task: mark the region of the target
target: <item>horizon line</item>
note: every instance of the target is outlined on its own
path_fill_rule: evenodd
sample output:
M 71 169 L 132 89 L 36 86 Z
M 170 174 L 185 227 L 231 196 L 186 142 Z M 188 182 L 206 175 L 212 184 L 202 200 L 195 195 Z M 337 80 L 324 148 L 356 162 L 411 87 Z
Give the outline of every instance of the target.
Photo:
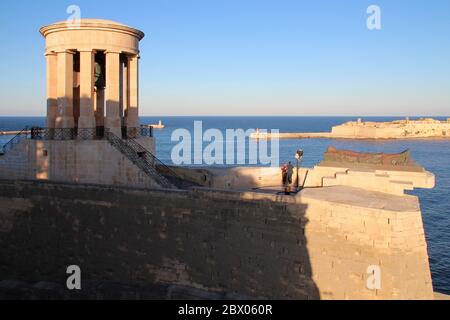
M 419 117 L 423 118 L 426 117 L 430 118 L 434 117 L 445 118 L 445 117 L 450 118 L 450 115 L 334 115 L 300 115 L 296 114 L 276 115 L 264 115 L 246 114 L 242 115 L 236 114 L 214 114 L 210 115 L 200 114 L 194 114 L 192 115 L 141 115 L 138 117 L 273 117 L 277 118 L 286 117 L 362 117 L 387 117 L 394 118 L 405 117 L 415 118 Z M 1 118 L 5 118 L 9 117 L 11 118 L 15 117 L 17 118 L 21 117 L 25 118 L 36 117 L 41 117 L 46 118 L 46 115 L 0 115 Z

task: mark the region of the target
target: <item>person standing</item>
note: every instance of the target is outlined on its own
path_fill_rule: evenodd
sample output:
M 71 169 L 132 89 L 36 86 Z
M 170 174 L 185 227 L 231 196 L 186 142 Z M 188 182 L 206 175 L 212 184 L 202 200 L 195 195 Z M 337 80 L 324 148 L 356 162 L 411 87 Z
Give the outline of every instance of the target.
M 284 192 L 287 196 L 288 195 L 291 193 L 291 189 L 290 184 L 292 183 L 293 169 L 291 162 L 287 163 L 289 164 L 285 164 L 281 167 L 282 175 L 282 181 Z
M 281 166 L 282 180 L 282 184 L 285 188 L 286 187 L 287 181 L 287 171 L 288 169 L 286 164 L 283 164 L 282 168 Z
M 287 166 L 287 182 L 289 185 L 292 184 L 292 179 L 294 170 L 293 170 L 294 168 L 291 162 L 289 161 L 288 165 Z

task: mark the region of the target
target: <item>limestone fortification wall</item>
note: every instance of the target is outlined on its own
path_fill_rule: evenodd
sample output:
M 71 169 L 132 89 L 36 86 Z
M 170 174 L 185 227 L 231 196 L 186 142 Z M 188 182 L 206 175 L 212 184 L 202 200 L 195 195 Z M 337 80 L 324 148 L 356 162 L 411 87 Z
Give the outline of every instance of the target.
M 297 198 L 250 192 L 241 193 L 199 189 L 188 191 L 127 189 L 110 187 L 33 182 L 0 181 L 0 256 L 4 257 L 0 265 L 0 279 L 12 279 L 31 282 L 46 281 L 65 285 L 67 265 L 80 265 L 82 272 L 82 285 L 90 281 L 147 285 L 159 284 L 180 285 L 196 290 L 200 289 L 211 293 L 228 293 L 227 297 L 239 296 L 268 298 L 321 299 L 397 299 L 432 298 L 433 294 L 424 231 L 417 197 L 390 195 L 341 186 L 304 190 Z M 365 284 L 370 276 L 366 271 L 370 265 L 379 266 L 381 271 L 381 290 L 369 290 Z M 167 298 L 167 292 L 159 292 L 159 298 Z
M 154 181 L 131 162 L 105 140 L 92 141 L 76 140 L 55 141 L 23 140 L 6 154 L 0 157 L 0 179 L 51 180 L 51 181 L 85 183 L 113 185 L 148 187 L 156 187 L 157 185 Z M 154 150 L 154 141 L 150 138 L 143 138 L 138 141 L 149 150 Z
M 412 190 L 415 188 L 433 188 L 435 185 L 435 175 L 425 170 L 409 171 L 401 170 L 401 168 L 391 167 L 386 168 L 358 169 L 343 166 L 339 166 L 331 165 L 319 165 L 312 168 L 299 168 L 299 185 L 309 188 L 336 186 L 340 185 L 354 187 L 377 192 L 382 192 L 395 195 L 403 195 L 406 190 Z M 274 167 L 245 167 L 223 168 L 201 168 L 199 169 L 176 167 L 171 168 L 180 176 L 202 186 L 230 190 L 282 190 L 282 185 L 281 172 L 280 168 Z M 296 184 L 296 170 L 294 170 L 293 183 Z

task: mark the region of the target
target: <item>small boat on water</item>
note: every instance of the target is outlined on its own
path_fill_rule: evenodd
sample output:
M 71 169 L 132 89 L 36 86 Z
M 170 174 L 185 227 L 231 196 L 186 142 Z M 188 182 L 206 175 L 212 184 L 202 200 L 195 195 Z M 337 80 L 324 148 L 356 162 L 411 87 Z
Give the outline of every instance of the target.
M 146 127 L 150 128 L 150 127 L 154 129 L 164 129 L 165 127 L 166 126 L 162 123 L 161 119 L 158 123 L 159 124 L 154 124 L 144 125 L 144 127 Z

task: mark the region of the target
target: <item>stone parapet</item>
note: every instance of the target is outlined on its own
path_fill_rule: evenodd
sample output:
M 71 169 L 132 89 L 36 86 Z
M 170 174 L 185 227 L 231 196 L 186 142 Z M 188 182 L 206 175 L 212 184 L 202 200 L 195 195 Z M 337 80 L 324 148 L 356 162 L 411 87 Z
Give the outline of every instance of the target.
M 66 284 L 65 272 L 68 265 L 80 265 L 85 283 L 100 282 L 106 285 L 115 283 L 152 288 L 162 285 L 185 287 L 188 292 L 198 290 L 216 296 L 285 299 L 434 299 L 423 226 L 417 197 L 390 195 L 341 186 L 305 190 L 295 197 L 197 189 L 189 191 L 148 190 L 103 186 L 11 181 L 0 181 L 0 255 L 9 257 L 8 263 L 0 266 L 0 278 L 32 283 L 45 282 Z M 375 288 L 368 285 L 374 267 L 379 269 L 380 286 Z M 164 299 L 171 296 L 155 291 L 153 297 Z
M 395 195 L 403 195 L 406 190 L 412 190 L 416 188 L 433 188 L 435 184 L 435 175 L 423 169 L 410 171 L 389 167 L 375 168 L 355 168 L 324 163 L 311 168 L 299 168 L 299 185 L 306 188 L 315 188 L 341 185 L 360 188 L 371 191 L 382 192 Z M 171 167 L 179 175 L 187 180 L 193 181 L 202 186 L 230 190 L 254 190 L 272 192 L 280 191 L 282 187 L 281 172 L 280 168 L 264 167 L 205 168 L 191 168 Z M 294 170 L 293 184 L 296 184 L 296 170 Z

